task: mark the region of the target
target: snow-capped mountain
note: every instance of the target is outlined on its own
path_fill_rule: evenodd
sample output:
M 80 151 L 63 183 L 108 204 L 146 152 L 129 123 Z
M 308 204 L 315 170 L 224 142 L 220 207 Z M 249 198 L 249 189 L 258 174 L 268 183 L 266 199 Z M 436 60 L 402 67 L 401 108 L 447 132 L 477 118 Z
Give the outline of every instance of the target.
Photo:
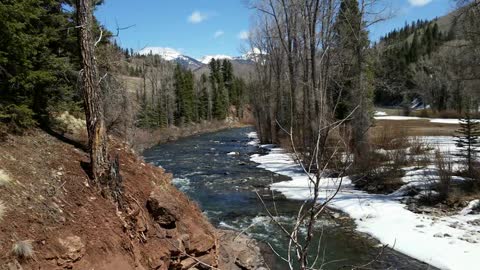
M 137 52 L 141 55 L 159 55 L 163 59 L 167 61 L 172 61 L 178 63 L 184 67 L 194 70 L 199 68 L 203 66 L 203 63 L 193 58 L 183 54 L 180 52 L 174 49 L 166 47 L 147 47 Z
M 237 57 L 233 57 L 226 55 L 221 54 L 215 55 L 207 55 L 203 57 L 198 60 L 192 57 L 186 55 L 172 48 L 164 47 L 147 47 L 137 52 L 140 55 L 158 55 L 164 60 L 178 63 L 184 67 L 192 70 L 196 70 L 206 66 L 210 63 L 211 59 L 222 60 L 227 59 L 233 62 L 237 62 L 243 64 L 251 64 L 255 60 L 257 55 L 260 54 L 260 51 L 253 51 L 241 56 Z
M 137 52 L 139 53 L 137 54 L 144 55 L 150 55 L 148 54 L 158 55 L 165 60 L 170 61 L 171 61 L 183 55 L 178 51 L 174 49 L 166 47 L 147 47 Z
M 233 57 L 226 55 L 208 55 L 206 56 L 205 56 L 198 60 L 204 64 L 209 64 L 212 59 L 219 60 L 227 59 L 232 61 Z

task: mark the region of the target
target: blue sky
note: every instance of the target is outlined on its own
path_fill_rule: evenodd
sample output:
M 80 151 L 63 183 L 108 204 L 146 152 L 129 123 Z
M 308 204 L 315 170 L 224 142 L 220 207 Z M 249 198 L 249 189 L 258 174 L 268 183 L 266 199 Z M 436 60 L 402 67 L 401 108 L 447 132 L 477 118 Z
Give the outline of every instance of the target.
M 98 8 L 96 12 L 97 18 L 112 31 L 118 27 L 135 26 L 126 30 L 121 31 L 118 41 L 121 46 L 138 50 L 147 46 L 168 47 L 178 50 L 187 55 L 199 58 L 205 55 L 218 54 L 224 54 L 233 56 L 240 55 L 245 43 L 242 39 L 246 34 L 250 25 L 249 21 L 253 11 L 248 9 L 245 4 L 246 0 L 110 0 L 106 0 L 104 5 Z M 376 40 L 391 29 L 403 26 L 405 22 L 420 19 L 431 19 L 445 14 L 452 10 L 453 5 L 451 0 L 383 0 L 393 12 L 394 16 L 387 21 L 371 26 L 370 33 L 372 40 Z

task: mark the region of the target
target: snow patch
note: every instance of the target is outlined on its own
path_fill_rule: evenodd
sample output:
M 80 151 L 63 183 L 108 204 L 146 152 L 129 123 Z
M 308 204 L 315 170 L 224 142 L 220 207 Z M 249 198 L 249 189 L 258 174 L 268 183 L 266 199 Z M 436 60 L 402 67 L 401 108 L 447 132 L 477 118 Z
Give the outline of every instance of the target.
M 199 61 L 204 64 L 208 64 L 210 63 L 212 59 L 218 60 L 222 60 L 225 59 L 229 60 L 233 59 L 233 57 L 226 55 L 209 55 L 202 57 Z
M 150 55 L 148 54 L 158 55 L 165 60 L 170 61 L 174 60 L 183 55 L 182 54 L 182 53 L 172 48 L 164 47 L 147 47 L 137 52 L 139 53 L 137 54 L 144 55 Z
M 432 123 L 455 124 L 460 124 L 460 119 L 444 118 L 429 118 L 410 116 L 396 116 L 392 115 L 380 114 L 385 112 L 375 112 L 375 117 L 373 117 L 377 120 L 427 120 L 431 122 Z
M 428 118 L 424 118 L 409 116 L 376 116 L 375 119 L 378 120 L 419 120 L 426 119 Z
M 375 116 L 387 116 L 387 113 L 382 111 L 376 111 L 375 114 Z
M 467 215 L 471 213 L 476 209 L 480 208 L 480 201 L 479 199 L 475 199 L 477 200 L 470 201 L 467 207 L 466 207 L 460 211 L 460 215 Z
M 480 219 L 480 215 L 457 215 L 445 217 L 435 217 L 424 214 L 419 214 L 409 211 L 401 201 L 403 195 L 399 192 L 388 195 L 371 194 L 355 189 L 350 178 L 346 177 L 342 179 L 336 178 L 325 178 L 321 180 L 322 200 L 330 198 L 338 188 L 340 191 L 330 203 L 330 207 L 340 210 L 348 214 L 356 222 L 358 231 L 370 234 L 384 244 L 407 255 L 442 269 L 455 269 L 468 270 L 478 269 L 478 259 L 480 255 L 480 234 L 477 223 Z M 266 155 L 252 155 L 250 160 L 259 163 L 258 167 L 289 177 L 293 180 L 271 184 L 271 188 L 284 194 L 287 198 L 299 200 L 311 199 L 312 194 L 308 177 L 290 155 L 281 148 L 269 146 L 270 152 Z M 404 180 L 405 184 L 419 183 L 420 179 L 416 178 L 415 174 L 420 172 L 411 171 Z

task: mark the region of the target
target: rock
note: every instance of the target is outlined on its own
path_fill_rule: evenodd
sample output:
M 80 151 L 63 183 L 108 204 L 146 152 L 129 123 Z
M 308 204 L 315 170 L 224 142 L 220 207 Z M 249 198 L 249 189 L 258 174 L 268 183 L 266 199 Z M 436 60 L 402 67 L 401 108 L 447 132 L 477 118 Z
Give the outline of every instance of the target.
M 250 238 L 237 232 L 222 230 L 219 233 L 219 240 L 221 244 L 220 254 L 221 260 L 220 269 L 247 269 L 256 270 L 265 269 L 266 264 L 261 254 L 261 251 L 256 240 Z
M 175 215 L 170 209 L 163 207 L 157 198 L 158 197 L 152 197 L 152 196 L 148 199 L 147 204 L 147 208 L 150 214 L 153 218 L 162 228 L 167 229 L 171 229 L 176 228 L 176 222 L 178 219 Z
M 70 262 L 75 262 L 81 259 L 85 254 L 85 245 L 82 241 L 80 237 L 76 236 L 70 236 L 64 239 L 58 239 L 58 241 L 67 252 L 60 256 L 61 257 L 58 262 L 62 263 L 62 265 L 67 264 Z
M 22 266 L 21 266 L 17 260 L 12 261 L 14 262 L 10 262 L 4 265 L 0 265 L 0 269 L 5 270 L 23 270 Z
M 180 262 L 180 266 L 182 270 L 191 269 L 196 263 L 197 265 L 197 261 L 192 258 L 189 257 L 185 259 Z
M 480 228 L 480 219 L 474 219 L 476 220 L 467 221 L 467 223 L 475 226 L 479 226 Z
M 179 241 L 180 240 L 187 251 L 190 250 L 190 236 L 187 234 L 183 234 L 179 237 Z
M 438 238 L 442 238 L 445 236 L 441 233 L 437 233 L 432 236 Z

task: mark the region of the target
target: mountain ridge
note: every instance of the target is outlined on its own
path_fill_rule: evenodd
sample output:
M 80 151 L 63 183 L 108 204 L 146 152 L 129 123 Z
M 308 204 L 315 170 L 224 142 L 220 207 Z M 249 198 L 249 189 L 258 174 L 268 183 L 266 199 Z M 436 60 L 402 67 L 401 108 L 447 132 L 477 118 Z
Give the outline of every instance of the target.
M 251 50 L 253 51 L 240 56 L 232 56 L 221 54 L 205 55 L 199 59 L 186 55 L 179 51 L 172 48 L 166 47 L 146 47 L 136 53 L 142 55 L 159 55 L 163 59 L 167 61 L 175 62 L 188 69 L 195 71 L 201 69 L 209 64 L 212 59 L 221 60 L 225 59 L 242 64 L 253 64 L 256 58 L 257 50 Z

